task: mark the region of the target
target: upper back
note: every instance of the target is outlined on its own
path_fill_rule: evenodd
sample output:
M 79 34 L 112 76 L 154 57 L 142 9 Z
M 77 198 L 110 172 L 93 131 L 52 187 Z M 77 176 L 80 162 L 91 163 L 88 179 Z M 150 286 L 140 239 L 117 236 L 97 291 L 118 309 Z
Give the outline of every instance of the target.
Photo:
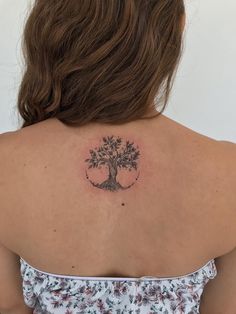
M 131 276 L 152 275 L 168 276 L 187 273 L 198 268 L 209 260 L 231 250 L 235 244 L 234 223 L 236 214 L 234 209 L 235 199 L 233 188 L 235 168 L 233 161 L 235 154 L 235 145 L 219 142 L 197 133 L 163 116 L 151 121 L 138 121 L 120 125 L 103 125 L 94 123 L 78 128 L 68 127 L 55 119 L 51 119 L 1 137 L 3 167 L 2 190 L 5 206 L 1 214 L 1 237 L 5 245 L 37 267 L 49 272 L 92 276 L 121 275 Z

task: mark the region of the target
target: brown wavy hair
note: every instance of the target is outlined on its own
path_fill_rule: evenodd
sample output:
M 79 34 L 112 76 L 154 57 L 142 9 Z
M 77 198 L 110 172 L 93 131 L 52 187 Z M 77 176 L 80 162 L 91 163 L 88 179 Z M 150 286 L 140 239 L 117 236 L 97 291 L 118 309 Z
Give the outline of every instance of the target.
M 55 117 L 67 125 L 78 126 L 94 121 L 103 123 L 120 124 L 138 119 L 143 119 L 148 109 L 153 105 L 158 94 L 157 106 L 164 103 L 161 111 L 157 115 L 163 112 L 167 103 L 175 74 L 181 56 L 182 40 L 181 18 L 185 11 L 183 0 L 36 0 L 30 10 L 25 22 L 22 43 L 24 62 L 23 77 L 20 84 L 17 102 L 17 108 L 23 120 L 22 128 L 50 118 Z

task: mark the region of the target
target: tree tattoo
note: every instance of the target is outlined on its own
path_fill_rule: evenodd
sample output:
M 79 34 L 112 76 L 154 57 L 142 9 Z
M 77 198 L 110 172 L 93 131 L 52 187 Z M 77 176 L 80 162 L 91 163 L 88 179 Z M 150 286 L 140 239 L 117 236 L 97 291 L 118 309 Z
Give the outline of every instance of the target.
M 88 169 L 93 168 L 99 168 L 99 169 L 103 166 L 107 167 L 109 171 L 108 178 L 104 182 L 100 183 L 96 183 L 89 179 L 88 174 L 86 170 L 86 176 L 92 185 L 98 188 L 111 191 L 124 190 L 129 188 L 135 183 L 139 176 L 139 172 L 134 182 L 126 187 L 122 186 L 117 180 L 117 176 L 119 169 L 124 169 L 129 171 L 133 170 L 137 171 L 138 164 L 137 164 L 140 154 L 138 146 L 134 147 L 134 143 L 127 140 L 123 141 L 121 137 L 116 137 L 112 136 L 102 137 L 102 144 L 97 148 L 89 150 L 90 154 L 90 158 L 89 158 L 84 161 L 88 163 Z

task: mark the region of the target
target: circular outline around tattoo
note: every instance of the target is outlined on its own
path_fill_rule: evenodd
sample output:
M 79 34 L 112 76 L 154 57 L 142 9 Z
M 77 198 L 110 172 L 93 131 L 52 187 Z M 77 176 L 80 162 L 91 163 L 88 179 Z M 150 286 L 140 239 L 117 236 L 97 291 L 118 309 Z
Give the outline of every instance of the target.
M 127 186 L 122 186 L 116 179 L 119 169 L 133 170 L 137 171 L 139 157 L 140 155 L 139 146 L 134 147 L 134 143 L 127 140 L 125 142 L 120 136 L 116 137 L 112 136 L 107 136 L 102 138 L 102 144 L 94 149 L 89 149 L 90 157 L 85 160 L 89 165 L 87 169 L 94 168 L 98 168 L 100 169 L 103 165 L 107 166 L 109 170 L 109 174 L 107 179 L 101 183 L 95 183 L 90 179 L 86 169 L 86 177 L 90 182 L 93 186 L 102 189 L 112 191 L 124 190 L 129 188 L 134 185 L 137 180 L 139 176 L 139 170 L 134 182 Z

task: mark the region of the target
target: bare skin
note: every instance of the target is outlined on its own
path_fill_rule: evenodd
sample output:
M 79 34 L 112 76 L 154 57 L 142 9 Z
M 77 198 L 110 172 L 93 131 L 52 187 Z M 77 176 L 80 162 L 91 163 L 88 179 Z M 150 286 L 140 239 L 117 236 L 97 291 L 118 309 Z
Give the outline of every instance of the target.
M 195 271 L 212 259 L 231 251 L 235 245 L 235 239 L 233 235 L 233 200 L 228 201 L 230 183 L 226 179 L 228 174 L 228 155 L 226 147 L 222 143 L 197 133 L 162 115 L 154 119 L 137 121 L 118 126 L 104 125 L 93 123 L 87 126 L 74 128 L 66 126 L 56 119 L 51 119 L 15 132 L 11 136 L 9 147 L 8 176 L 9 187 L 5 194 L 9 197 L 8 204 L 1 218 L 4 223 L 4 233 L 0 235 L 5 245 L 35 267 L 47 272 L 69 275 L 86 276 L 138 277 L 145 276 L 167 277 L 183 275 Z M 102 183 L 108 174 L 108 169 L 104 165 L 99 169 L 88 168 L 89 150 L 99 146 L 102 136 L 117 136 L 135 143 L 139 147 L 140 155 L 137 161 L 137 170 L 119 169 L 119 180 L 124 185 L 134 181 L 139 170 L 138 180 L 128 189 L 113 191 L 94 186 L 86 177 L 86 169 L 94 181 Z

